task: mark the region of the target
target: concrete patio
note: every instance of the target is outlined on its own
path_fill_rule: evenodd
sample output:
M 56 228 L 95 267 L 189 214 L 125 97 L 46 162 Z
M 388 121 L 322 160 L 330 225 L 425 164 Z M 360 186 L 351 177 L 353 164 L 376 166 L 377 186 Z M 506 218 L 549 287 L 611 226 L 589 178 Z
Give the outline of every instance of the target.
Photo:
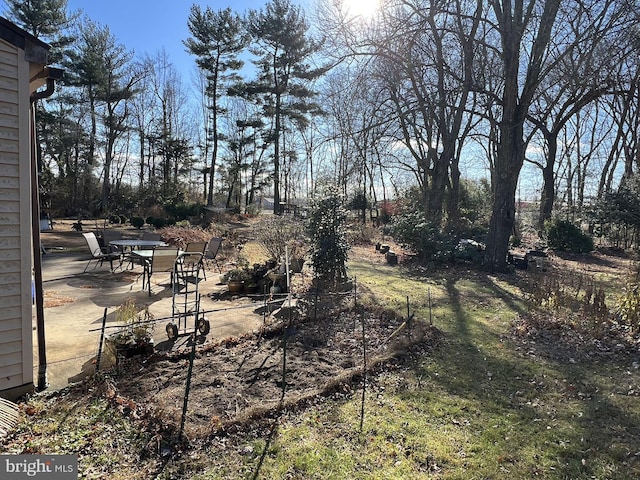
M 142 288 L 142 270 L 139 266 L 132 270 L 121 270 L 111 273 L 107 261 L 103 266 L 83 272 L 88 260 L 87 254 L 63 253 L 54 252 L 43 255 L 43 277 L 45 329 L 47 364 L 47 379 L 50 389 L 60 389 L 71 383 L 82 380 L 94 372 L 94 365 L 99 346 L 103 316 L 106 307 L 108 332 L 114 331 L 116 309 L 131 297 L 140 308 L 147 306 L 157 321 L 154 336 L 155 345 L 165 349 L 185 347 L 189 336 L 183 335 L 173 342 L 168 341 L 165 328 L 172 314 L 172 290 L 169 284 L 169 273 L 159 273 L 152 276 L 152 295 Z M 220 284 L 220 273 L 209 268 L 206 272 L 207 280 L 199 281 L 200 307 L 211 324 L 211 330 L 206 338 L 206 342 L 237 336 L 260 328 L 263 322 L 263 316 L 255 311 L 261 304 L 252 304 L 247 298 L 241 297 L 221 300 L 214 294 L 226 291 L 226 285 Z M 33 310 L 34 340 L 34 381 L 37 380 L 38 358 L 35 306 Z

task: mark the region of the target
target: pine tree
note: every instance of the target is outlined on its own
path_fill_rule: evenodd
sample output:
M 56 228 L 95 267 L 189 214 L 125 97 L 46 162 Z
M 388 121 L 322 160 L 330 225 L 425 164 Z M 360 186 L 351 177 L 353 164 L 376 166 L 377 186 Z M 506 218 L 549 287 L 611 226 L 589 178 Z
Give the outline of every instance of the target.
M 308 35 L 309 26 L 300 7 L 294 6 L 287 0 L 270 0 L 263 10 L 249 10 L 247 29 L 252 38 L 252 46 L 250 50 L 257 58 L 254 62 L 258 69 L 258 78 L 244 86 L 244 95 L 262 102 L 263 114 L 273 119 L 273 134 L 271 139 L 274 146 L 273 164 L 274 168 L 274 213 L 280 214 L 280 191 L 281 135 L 284 129 L 284 120 L 289 119 L 300 125 L 306 125 L 308 114 L 321 111 L 311 99 L 316 95 L 308 86 L 309 82 L 319 77 L 326 72 L 325 68 L 312 69 L 309 63 L 313 54 L 319 51 L 320 44 L 312 40 Z
M 210 136 L 212 149 L 209 170 L 209 184 L 207 202 L 209 206 L 213 204 L 213 192 L 214 178 L 220 138 L 218 132 L 219 114 L 224 112 L 220 101 L 224 87 L 229 81 L 237 78 L 236 71 L 242 68 L 243 62 L 238 60 L 238 56 L 245 48 L 247 40 L 242 20 L 228 8 L 215 12 L 208 7 L 203 11 L 199 5 L 192 5 L 188 22 L 188 26 L 193 37 L 188 39 L 184 43 L 190 53 L 197 57 L 196 62 L 201 71 L 205 72 L 207 82 L 206 95 L 210 101 L 209 106 L 211 123 L 210 128 L 206 128 L 207 146 Z

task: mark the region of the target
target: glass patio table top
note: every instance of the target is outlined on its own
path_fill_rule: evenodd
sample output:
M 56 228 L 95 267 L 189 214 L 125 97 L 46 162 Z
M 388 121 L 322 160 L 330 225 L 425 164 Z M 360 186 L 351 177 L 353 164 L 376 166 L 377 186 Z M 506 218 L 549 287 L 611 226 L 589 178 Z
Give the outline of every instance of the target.
M 131 239 L 130 239 L 122 239 L 109 242 L 110 245 L 119 247 L 128 248 L 132 250 L 137 249 L 145 249 L 154 248 L 160 246 L 165 246 L 169 245 L 166 242 L 158 240 Z

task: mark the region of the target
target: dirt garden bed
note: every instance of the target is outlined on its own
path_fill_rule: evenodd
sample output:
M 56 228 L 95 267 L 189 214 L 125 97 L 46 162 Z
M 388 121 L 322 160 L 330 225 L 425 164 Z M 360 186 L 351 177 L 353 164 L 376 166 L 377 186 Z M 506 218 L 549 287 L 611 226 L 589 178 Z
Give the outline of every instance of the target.
M 368 311 L 354 308 L 352 295 L 344 295 L 337 303 L 335 297 L 327 299 L 318 309 L 323 314 L 315 320 L 304 314 L 293 320 L 286 318 L 273 322 L 258 333 L 197 347 L 194 361 L 185 432 L 192 436 L 242 428 L 248 421 L 273 415 L 281 409 L 301 404 L 317 396 L 341 391 L 346 393 L 360 386 L 364 364 L 362 334 L 362 320 L 365 325 L 365 344 L 367 351 L 367 371 L 374 371 L 408 354 L 422 352 L 434 345 L 439 336 L 438 331 L 422 322 L 413 322 L 408 328 L 403 319 L 388 311 Z M 180 426 L 191 348 L 180 352 L 158 353 L 147 359 L 138 358 L 108 375 L 102 394 L 116 402 L 121 411 L 135 418 L 144 417 L 156 424 L 165 438 L 173 436 Z M 286 388 L 283 389 L 283 367 L 286 342 Z

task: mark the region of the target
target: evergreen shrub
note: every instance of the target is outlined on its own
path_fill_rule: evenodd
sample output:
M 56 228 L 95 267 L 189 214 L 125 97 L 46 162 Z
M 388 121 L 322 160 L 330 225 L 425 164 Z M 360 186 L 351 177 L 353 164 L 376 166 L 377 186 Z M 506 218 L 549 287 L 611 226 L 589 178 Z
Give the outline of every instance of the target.
M 592 251 L 594 247 L 594 242 L 592 237 L 582 231 L 579 227 L 567 220 L 555 218 L 545 223 L 544 230 L 548 246 L 556 250 L 574 253 L 587 253 Z
M 135 216 L 130 219 L 131 225 L 137 229 L 141 229 L 144 225 L 145 223 L 145 219 L 141 217 L 137 216 Z

